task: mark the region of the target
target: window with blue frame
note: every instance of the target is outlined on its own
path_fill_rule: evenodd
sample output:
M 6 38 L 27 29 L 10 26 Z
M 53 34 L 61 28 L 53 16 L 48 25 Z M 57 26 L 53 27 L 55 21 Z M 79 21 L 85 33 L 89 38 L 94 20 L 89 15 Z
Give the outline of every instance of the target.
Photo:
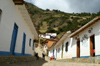
M 31 48 L 31 37 L 29 40 L 29 45 Z
M 2 10 L 0 8 L 0 21 L 1 23 L 1 18 Z

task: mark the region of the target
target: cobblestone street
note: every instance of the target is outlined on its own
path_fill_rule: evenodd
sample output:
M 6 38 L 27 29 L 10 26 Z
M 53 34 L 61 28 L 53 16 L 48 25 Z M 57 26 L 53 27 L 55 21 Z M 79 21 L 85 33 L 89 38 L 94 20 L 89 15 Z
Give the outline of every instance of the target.
M 39 60 L 26 62 L 21 62 L 12 64 L 4 65 L 2 66 L 100 66 L 100 64 L 96 64 L 84 63 L 77 63 L 65 62 L 53 61 L 55 60 L 50 61 L 46 61 L 47 59 L 46 60 L 40 59 Z
M 66 62 L 53 60 L 50 61 L 50 60 L 46 55 L 45 60 L 43 60 L 42 55 L 42 48 L 41 50 L 38 46 L 38 48 L 36 48 L 36 52 L 38 52 L 40 58 L 39 59 L 39 60 L 30 61 L 26 62 L 27 61 L 23 62 L 12 63 L 0 65 L 1 66 L 100 66 L 100 64 L 88 63 L 80 63 L 70 62 Z

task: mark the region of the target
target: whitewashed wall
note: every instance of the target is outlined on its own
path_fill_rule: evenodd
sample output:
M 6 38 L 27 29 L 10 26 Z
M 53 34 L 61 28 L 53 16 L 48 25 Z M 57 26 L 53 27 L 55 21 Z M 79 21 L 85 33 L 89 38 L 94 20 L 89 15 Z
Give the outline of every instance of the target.
M 57 58 L 57 54 L 56 47 L 54 47 L 54 57 Z
M 72 38 L 66 38 L 66 40 L 64 42 L 63 55 L 63 59 L 70 58 L 72 58 L 72 52 L 73 54 L 72 50 L 73 52 L 72 48 L 74 47 L 71 46 L 72 42 Z M 66 47 L 66 43 L 68 42 L 68 51 L 65 51 Z
M 62 57 L 61 58 L 62 54 L 62 44 L 60 45 L 57 47 L 56 46 L 57 50 L 57 59 L 61 59 Z M 59 50 L 60 48 L 60 52 Z
M 40 34 L 39 37 L 41 37 L 45 39 L 50 39 L 50 35 L 44 35 Z
M 53 55 L 53 50 L 50 50 L 48 53 L 48 57 L 52 57 Z
M 43 38 L 48 39 L 50 39 L 50 36 L 48 35 L 44 36 L 43 37 Z
M 98 22 L 94 22 L 96 23 L 92 25 L 84 30 L 78 34 L 80 39 L 80 57 L 89 57 L 90 55 L 90 36 L 94 34 L 95 34 L 95 55 L 98 56 L 99 55 L 100 57 L 100 47 L 99 49 L 100 45 L 100 41 L 99 43 L 100 39 L 100 19 Z M 72 53 L 73 57 L 77 57 L 76 56 L 77 51 L 74 49 L 78 49 L 76 48 L 76 44 L 77 40 L 76 42 L 75 37 L 78 35 L 76 35 L 73 40 L 72 46 L 73 48 L 73 52 L 72 50 L 73 54 Z M 82 37 L 86 34 L 88 37 L 88 39 L 84 39 L 82 42 Z M 91 28 L 93 28 L 91 33 L 88 33 L 88 30 Z
M 62 44 L 60 44 L 57 48 L 56 46 L 57 50 L 57 59 L 61 59 L 72 58 L 72 48 L 71 44 L 72 42 L 72 38 L 66 38 L 66 39 L 63 44 L 64 45 L 63 50 L 63 58 L 62 55 Z M 67 53 L 65 50 L 66 48 L 66 43 L 69 42 L 68 49 Z M 60 47 L 60 51 L 58 51 L 59 49 Z
M 43 48 L 43 49 L 47 55 L 47 51 L 48 47 L 45 45 Z
M 31 46 L 30 48 L 29 45 L 29 39 L 31 38 L 32 39 L 31 44 L 32 44 L 33 44 L 34 36 L 31 32 L 29 27 L 25 22 L 25 21 L 22 16 L 20 12 L 15 5 L 13 1 L 14 0 L 0 0 L 0 9 L 2 10 L 2 14 L 0 24 L 0 51 L 4 51 L 9 52 L 10 51 L 10 47 L 12 36 L 13 29 L 14 27 L 14 23 L 16 23 L 18 27 L 18 31 L 16 43 L 15 53 L 21 53 L 22 48 L 23 34 L 24 32 L 26 34 L 26 38 L 25 51 L 26 54 L 30 54 L 35 52 L 32 50 L 32 45 Z M 33 55 L 35 54 L 31 54 Z
M 55 36 L 57 36 L 57 33 L 46 33 L 46 35 Z
M 78 36 L 80 39 L 80 57 L 84 58 L 85 57 L 90 57 L 90 35 L 91 37 L 94 33 L 95 35 L 95 54 L 96 56 L 100 56 L 100 47 L 99 49 L 100 45 L 99 42 L 100 44 L 99 40 L 100 42 L 100 19 L 99 21 L 94 23 L 94 24 L 82 31 L 74 37 L 72 38 L 66 38 L 66 39 L 63 44 L 64 44 L 63 53 L 63 58 L 62 57 L 62 44 L 60 44 L 60 45 L 56 47 L 57 51 L 57 59 L 61 59 L 71 58 L 76 58 L 77 56 L 77 45 L 76 47 L 77 43 L 76 45 L 77 41 L 77 40 L 74 38 Z M 65 45 L 67 41 L 69 42 L 68 50 L 66 53 L 65 49 Z M 83 40 L 84 39 L 82 39 L 84 35 L 87 35 L 88 38 Z M 90 33 L 87 31 L 90 29 L 92 28 L 92 32 Z M 58 53 L 58 50 L 60 47 L 60 51 Z M 53 53 L 52 51 L 51 53 Z

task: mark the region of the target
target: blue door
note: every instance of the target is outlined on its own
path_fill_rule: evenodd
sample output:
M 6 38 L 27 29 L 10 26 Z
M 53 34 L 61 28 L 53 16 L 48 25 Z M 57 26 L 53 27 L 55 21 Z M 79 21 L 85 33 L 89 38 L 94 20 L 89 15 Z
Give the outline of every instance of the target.
M 14 55 L 14 53 L 16 42 L 18 30 L 18 27 L 15 23 L 14 26 L 12 37 L 10 49 L 10 54 L 13 55 Z
M 23 38 L 22 49 L 22 55 L 26 54 L 25 53 L 25 47 L 26 39 L 26 35 L 27 34 L 23 33 Z

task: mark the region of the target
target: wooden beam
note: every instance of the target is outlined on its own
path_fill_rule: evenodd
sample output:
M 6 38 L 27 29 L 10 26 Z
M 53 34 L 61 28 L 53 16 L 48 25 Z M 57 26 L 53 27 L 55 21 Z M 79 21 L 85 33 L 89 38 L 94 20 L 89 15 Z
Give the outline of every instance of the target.
M 16 6 L 17 5 L 23 5 L 24 4 L 24 0 L 13 0 Z
M 40 41 L 38 40 L 34 40 L 34 42 L 38 43 Z

